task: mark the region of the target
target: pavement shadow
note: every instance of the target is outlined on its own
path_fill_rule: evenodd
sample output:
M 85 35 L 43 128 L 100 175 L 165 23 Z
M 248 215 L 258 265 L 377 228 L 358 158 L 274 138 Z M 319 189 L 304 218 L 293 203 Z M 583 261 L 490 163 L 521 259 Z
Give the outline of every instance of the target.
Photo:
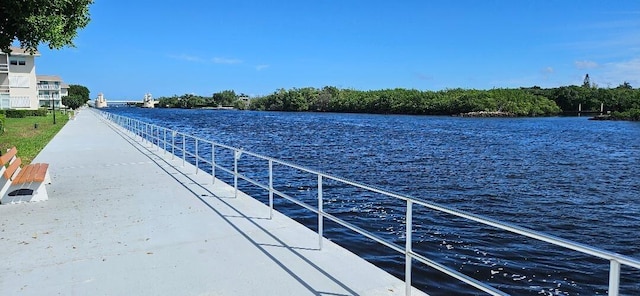
M 359 295 L 358 293 L 333 276 L 299 252 L 303 250 L 307 251 L 311 250 L 320 252 L 321 250 L 312 248 L 290 246 L 283 241 L 274 234 L 256 222 L 255 220 L 268 220 L 268 218 L 260 217 L 251 217 L 243 213 L 227 201 L 234 197 L 221 197 L 214 193 L 208 188 L 192 178 L 189 173 L 184 172 L 184 168 L 170 163 L 162 153 L 162 148 L 149 143 L 143 143 L 139 137 L 97 115 L 110 128 L 159 167 L 178 183 L 190 192 L 213 212 L 220 216 L 221 218 L 253 245 L 307 289 L 314 295 Z M 283 262 L 272 254 L 264 247 L 274 247 L 283 248 L 289 251 L 314 269 L 346 291 L 347 294 L 338 294 L 317 290 L 299 276 Z M 242 218 L 249 222 L 259 229 L 279 244 L 266 244 L 257 242 L 248 234 L 237 226 L 230 218 Z M 212 205 L 203 197 L 213 197 L 234 211 L 236 215 L 226 215 Z M 202 194 L 196 191 L 195 186 L 209 194 Z M 179 180 L 183 178 L 186 180 Z

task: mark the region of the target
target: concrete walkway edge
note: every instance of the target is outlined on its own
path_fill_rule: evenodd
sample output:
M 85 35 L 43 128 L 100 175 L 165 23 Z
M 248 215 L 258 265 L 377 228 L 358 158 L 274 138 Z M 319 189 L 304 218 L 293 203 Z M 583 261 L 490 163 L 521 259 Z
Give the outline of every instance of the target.
M 182 161 L 105 121 L 92 110 L 84 109 L 58 133 L 34 161 L 49 163 L 53 183 L 47 186 L 49 201 L 0 206 L 0 254 L 3 259 L 0 276 L 0 295 L 323 295 L 406 295 L 403 282 L 325 238 L 322 250 L 318 250 L 318 234 L 276 211 L 270 221 L 268 207 L 242 192 L 236 199 L 232 187 L 218 180 L 213 185 L 211 176 L 201 171 L 195 175 L 195 167 L 189 164 L 182 166 Z M 425 294 L 412 288 L 413 296 Z

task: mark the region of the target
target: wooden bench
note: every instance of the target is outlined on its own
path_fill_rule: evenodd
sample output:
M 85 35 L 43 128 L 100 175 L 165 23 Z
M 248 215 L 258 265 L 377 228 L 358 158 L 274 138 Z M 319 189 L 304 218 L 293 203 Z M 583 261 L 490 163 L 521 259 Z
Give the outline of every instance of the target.
M 51 184 L 51 180 L 48 171 L 48 164 L 42 163 L 31 164 L 21 168 L 22 163 L 20 158 L 16 156 L 17 152 L 17 148 L 13 147 L 0 157 L 0 203 L 4 204 L 11 203 L 15 203 L 27 201 L 42 201 L 48 199 L 48 195 L 44 184 Z

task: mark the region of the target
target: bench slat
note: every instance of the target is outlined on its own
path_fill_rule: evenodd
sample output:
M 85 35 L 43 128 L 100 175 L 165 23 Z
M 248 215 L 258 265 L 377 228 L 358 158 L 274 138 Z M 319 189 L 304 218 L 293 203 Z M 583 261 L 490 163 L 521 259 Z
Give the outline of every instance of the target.
M 16 147 L 12 147 L 9 151 L 1 156 L 0 157 L 0 165 L 6 165 L 17 153 L 17 149 Z
M 11 178 L 14 174 L 16 170 L 20 167 L 21 163 L 21 159 L 20 158 L 16 158 L 7 168 L 4 173 L 4 178 L 11 180 Z
M 24 166 L 20 171 L 15 177 L 12 182 L 12 184 L 20 184 L 29 182 L 33 173 L 33 171 L 35 167 L 31 166 Z
M 48 164 L 44 163 L 38 163 L 38 168 L 34 176 L 34 181 L 37 182 L 44 182 L 46 177 L 46 175 L 48 168 Z
M 37 164 L 31 164 L 24 167 L 22 169 L 18 174 L 15 179 L 12 183 L 17 185 L 18 184 L 37 182 L 41 183 L 45 181 L 46 173 L 48 168 L 48 164 L 35 163 Z

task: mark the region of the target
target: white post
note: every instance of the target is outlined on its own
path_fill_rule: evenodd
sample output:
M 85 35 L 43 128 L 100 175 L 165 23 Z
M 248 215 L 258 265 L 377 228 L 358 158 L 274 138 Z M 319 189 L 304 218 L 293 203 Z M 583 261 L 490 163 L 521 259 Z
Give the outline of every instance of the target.
M 273 162 L 270 158 L 268 163 L 269 169 L 269 209 L 270 207 L 269 219 L 272 219 L 273 215 Z
M 322 250 L 323 234 L 323 216 L 324 218 L 323 211 L 323 180 L 322 175 L 318 174 L 318 232 L 319 246 L 319 250 Z
M 172 144 L 171 146 L 172 150 L 171 154 L 172 152 L 172 160 L 174 159 L 175 155 L 175 142 L 176 132 L 172 130 L 171 132 L 172 136 Z
M 199 162 L 198 145 L 198 138 L 196 138 L 195 141 L 195 154 L 196 174 L 197 176 L 199 169 Z
M 406 226 L 405 258 L 405 295 L 410 296 L 411 294 L 411 287 L 412 275 L 411 277 L 412 269 L 412 258 L 410 254 L 412 251 L 412 207 L 413 203 L 411 200 L 407 200 L 406 217 Z
M 237 198 L 238 192 L 238 164 L 239 152 L 238 150 L 234 150 L 234 187 L 235 191 L 234 194 L 234 198 Z
M 620 273 L 620 264 L 619 262 L 615 260 L 611 260 L 610 263 L 609 289 L 608 294 L 610 296 L 617 296 L 619 295 Z
M 186 154 L 186 147 L 185 134 L 182 134 L 182 164 L 183 168 L 185 166 Z
M 215 158 L 215 144 L 211 143 L 211 155 L 212 177 L 212 185 L 215 184 L 215 171 L 216 167 Z
M 581 116 L 582 106 L 582 105 L 580 102 L 579 105 L 578 116 Z

